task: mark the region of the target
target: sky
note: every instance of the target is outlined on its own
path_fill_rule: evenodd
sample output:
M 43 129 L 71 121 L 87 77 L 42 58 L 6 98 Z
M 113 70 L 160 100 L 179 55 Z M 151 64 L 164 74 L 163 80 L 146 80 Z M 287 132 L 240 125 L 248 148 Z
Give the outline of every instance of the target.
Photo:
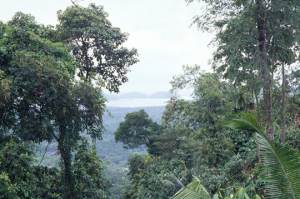
M 139 92 L 149 95 L 159 91 L 169 91 L 171 87 L 170 82 L 173 76 L 182 73 L 182 65 L 200 65 L 203 70 L 210 71 L 209 60 L 212 58 L 213 48 L 207 46 L 212 39 L 213 35 L 199 31 L 195 25 L 191 26 L 193 17 L 201 12 L 201 4 L 197 2 L 187 5 L 184 0 L 85 0 L 78 3 L 85 7 L 91 3 L 104 6 L 104 10 L 109 14 L 109 19 L 114 27 L 119 27 L 121 31 L 129 33 L 129 39 L 122 45 L 130 49 L 137 48 L 139 55 L 139 62 L 131 67 L 131 72 L 127 74 L 129 81 L 120 87 L 121 94 L 127 93 L 132 91 Z M 49 24 L 54 25 L 58 24 L 56 12 L 72 5 L 71 0 L 0 0 L 1 4 L 0 11 L 0 20 L 6 22 L 11 19 L 14 14 L 19 11 L 33 15 L 39 24 Z M 184 91 L 178 94 L 184 95 L 186 92 Z

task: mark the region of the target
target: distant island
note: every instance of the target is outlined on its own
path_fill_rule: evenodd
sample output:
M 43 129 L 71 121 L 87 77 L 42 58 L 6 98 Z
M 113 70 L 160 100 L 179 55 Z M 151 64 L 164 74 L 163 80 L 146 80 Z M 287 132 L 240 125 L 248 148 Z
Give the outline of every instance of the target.
M 131 93 L 127 93 L 120 95 L 120 99 L 139 99 L 144 98 L 148 98 L 150 97 L 142 93 L 136 92 L 129 92 Z
M 171 98 L 173 95 L 168 92 L 157 92 L 153 94 L 150 96 L 150 98 L 155 99 L 160 99 Z M 179 98 L 180 98 L 180 96 L 176 96 Z
M 172 96 L 173 95 L 168 92 L 167 92 L 159 91 L 161 92 L 157 92 L 149 96 L 139 92 L 131 92 L 119 95 L 117 94 L 109 94 L 105 93 L 104 95 L 108 101 L 123 99 L 162 99 L 171 98 Z M 180 98 L 180 96 L 176 96 L 179 98 Z

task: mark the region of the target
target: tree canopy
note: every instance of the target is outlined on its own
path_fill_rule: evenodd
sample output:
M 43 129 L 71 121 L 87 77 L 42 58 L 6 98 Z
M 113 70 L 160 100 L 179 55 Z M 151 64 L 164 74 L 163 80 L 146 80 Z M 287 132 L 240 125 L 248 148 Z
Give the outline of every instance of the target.
M 138 54 L 136 49 L 129 50 L 121 45 L 128 39 L 128 33 L 122 33 L 120 29 L 112 26 L 112 23 L 107 19 L 108 15 L 102 6 L 97 6 L 94 4 L 90 4 L 87 8 L 76 6 L 69 7 L 64 11 L 58 11 L 58 18 L 60 23 L 58 27 L 60 34 L 61 40 L 69 44 L 71 52 L 75 59 L 76 63 L 79 68 L 79 76 L 87 81 L 90 81 L 100 76 L 107 89 L 114 92 L 119 92 L 119 86 L 128 81 L 126 74 L 130 71 L 129 67 L 138 62 L 137 56 Z
M 89 164 L 95 164 L 94 170 L 99 169 L 98 173 L 99 181 L 79 181 L 90 189 L 86 192 L 78 193 L 78 184 L 77 179 L 78 175 L 73 173 L 74 168 L 72 161 L 73 154 L 77 147 L 83 135 L 89 135 L 93 140 L 101 139 L 103 130 L 102 117 L 105 111 L 105 99 L 102 93 L 102 87 L 106 86 L 109 91 L 119 92 L 119 86 L 127 80 L 126 75 L 130 66 L 138 61 L 136 49 L 128 50 L 120 45 L 128 38 L 127 34 L 121 32 L 119 28 L 115 28 L 106 18 L 108 14 L 101 8 L 92 4 L 86 8 L 75 6 L 68 7 L 64 12 L 58 12 L 58 18 L 60 23 L 56 28 L 37 24 L 33 15 L 17 12 L 9 22 L 0 24 L 0 61 L 1 83 L 0 120 L 1 134 L 14 136 L 22 142 L 31 141 L 35 143 L 48 142 L 57 142 L 62 164 L 61 182 L 63 186 L 59 194 L 66 198 L 76 198 L 78 194 L 84 198 L 101 192 L 103 198 L 108 197 L 106 182 L 101 182 L 102 169 L 102 161 L 96 158 L 92 159 Z M 87 143 L 83 142 L 89 155 L 96 154 L 88 149 Z M 85 78 L 77 79 L 77 70 L 81 78 L 85 73 Z M 91 81 L 98 79 L 97 85 Z M 82 150 L 74 159 L 82 155 Z M 29 192 L 26 197 L 31 197 Z M 79 40 L 84 43 L 78 44 Z M 77 22 L 83 20 L 82 24 Z M 93 60 L 97 60 L 96 65 Z

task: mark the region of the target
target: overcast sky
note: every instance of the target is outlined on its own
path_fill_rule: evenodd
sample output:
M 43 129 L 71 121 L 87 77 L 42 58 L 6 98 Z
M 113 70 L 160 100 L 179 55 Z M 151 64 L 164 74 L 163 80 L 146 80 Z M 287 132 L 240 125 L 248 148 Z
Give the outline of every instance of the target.
M 207 47 L 213 36 L 197 30 L 195 26 L 190 27 L 193 16 L 201 12 L 199 3 L 194 3 L 188 6 L 186 5 L 185 0 L 86 0 L 79 3 L 82 6 L 86 6 L 91 3 L 104 6 L 104 10 L 109 13 L 109 19 L 115 27 L 119 27 L 122 32 L 126 32 L 130 35 L 128 41 L 123 45 L 129 48 L 135 47 L 138 50 L 140 62 L 131 67 L 131 71 L 128 75 L 129 81 L 120 87 L 121 93 L 136 91 L 144 93 L 148 95 L 158 91 L 167 91 L 171 88 L 169 83 L 173 76 L 181 73 L 182 65 L 191 65 L 198 64 L 202 66 L 202 69 L 210 70 L 208 63 L 212 56 L 212 48 Z M 0 0 L 1 4 L 0 11 L 0 21 L 7 22 L 18 11 L 31 14 L 35 17 L 37 22 L 41 24 L 49 24 L 53 25 L 57 24 L 57 17 L 56 12 L 72 5 L 70 0 Z

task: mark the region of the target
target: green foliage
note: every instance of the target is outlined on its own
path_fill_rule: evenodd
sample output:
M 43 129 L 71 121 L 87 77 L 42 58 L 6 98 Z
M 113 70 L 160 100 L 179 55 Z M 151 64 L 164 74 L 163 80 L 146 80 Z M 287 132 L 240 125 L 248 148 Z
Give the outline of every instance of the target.
M 241 187 L 237 190 L 235 194 L 230 194 L 230 196 L 224 197 L 223 196 L 220 192 L 216 194 L 213 195 L 213 197 L 210 197 L 209 193 L 207 192 L 205 188 L 201 183 L 200 179 L 195 176 L 194 175 L 194 180 L 189 184 L 178 191 L 172 198 L 173 199 L 212 199 L 228 199 L 232 198 L 237 199 L 250 199 L 249 195 L 247 194 L 245 189 L 242 187 Z M 256 195 L 252 198 L 255 199 L 261 199 L 261 197 L 259 195 L 255 194 Z
M 33 194 L 37 187 L 37 180 L 34 174 L 34 168 L 30 165 L 33 163 L 34 159 L 29 143 L 20 143 L 18 140 L 11 137 L 1 136 L 0 161 L 1 178 L 3 179 L 1 188 L 1 198 L 32 198 Z
M 231 90 L 231 84 L 221 81 L 219 74 L 200 72 L 200 66 L 191 67 L 185 66 L 183 75 L 175 77 L 172 83 L 174 91 L 190 86 L 194 88 L 194 101 L 186 101 L 181 99 L 171 98 L 162 117 L 161 134 L 154 136 L 155 140 L 154 144 L 158 150 L 158 157 L 148 156 L 150 157 L 133 156 L 128 160 L 131 184 L 126 187 L 127 198 L 144 198 L 142 197 L 166 198 L 171 197 L 177 191 L 181 189 L 187 194 L 194 192 L 189 189 L 182 188 L 183 184 L 189 184 L 192 180 L 192 174 L 199 179 L 204 179 L 200 182 L 207 190 L 209 197 L 223 190 L 225 195 L 229 196 L 237 191 L 237 187 L 247 187 L 248 193 L 252 195 L 263 192 L 263 184 L 260 184 L 260 176 L 255 174 L 254 168 L 257 160 L 257 149 L 255 136 L 248 132 L 233 131 L 225 128 L 220 124 L 226 114 L 234 112 L 235 98 L 240 93 Z
M 0 177 L 0 198 L 61 198 L 59 171 L 55 168 L 50 168 L 39 166 L 32 166 L 35 162 L 32 143 L 25 142 L 21 142 L 16 138 L 9 136 L 5 136 L 1 135 L 0 144 L 0 168 L 1 172 Z
M 299 158 L 299 151 L 294 150 L 287 146 L 283 146 L 273 141 L 270 141 L 268 137 L 260 128 L 258 123 L 256 119 L 253 115 L 249 114 L 239 114 L 241 115 L 232 116 L 226 119 L 224 125 L 234 129 L 241 130 L 251 130 L 257 133 L 258 141 L 261 152 L 261 156 L 263 164 L 265 165 L 267 182 L 266 187 L 266 195 L 271 198 L 300 198 L 299 185 L 299 169 L 300 165 Z
M 130 171 L 129 173 L 132 184 L 127 186 L 127 189 L 125 193 L 125 198 L 168 198 L 175 194 L 176 191 L 180 189 L 182 183 L 176 178 L 178 178 L 185 182 L 189 181 L 191 174 L 189 170 L 185 167 L 185 163 L 180 153 L 177 153 L 178 155 L 170 160 L 165 160 L 159 157 L 154 157 L 142 155 L 132 155 L 129 159 L 129 163 L 128 161 Z
M 110 198 L 110 194 L 108 190 L 109 186 L 108 182 L 104 177 L 104 164 L 101 159 L 97 155 L 95 146 L 89 146 L 87 139 L 82 139 L 81 142 L 77 148 L 77 153 L 75 154 L 75 158 L 73 163 L 71 169 L 73 173 L 75 181 L 74 185 L 75 195 L 78 198 Z
M 233 94 L 229 84 L 225 82 L 220 81 L 220 76 L 215 73 L 209 74 L 211 73 L 200 72 L 200 66 L 189 67 L 183 67 L 184 74 L 173 78 L 175 79 L 171 83 L 173 86 L 173 91 L 184 88 L 192 85 L 194 89 L 193 97 L 194 95 L 195 100 L 191 102 L 186 102 L 186 105 L 182 106 L 175 101 L 168 106 L 175 106 L 176 108 L 169 108 L 175 113 L 173 113 L 178 119 L 173 117 L 173 118 L 168 119 L 168 115 L 164 116 L 164 120 L 167 125 L 171 124 L 173 129 L 179 129 L 183 127 L 183 134 L 192 139 L 201 141 L 197 143 L 196 142 L 194 147 L 199 147 L 201 151 L 200 153 L 204 161 L 211 165 L 224 164 L 232 153 L 232 143 L 228 136 L 222 133 L 223 130 L 220 124 L 220 122 L 226 113 L 230 113 L 233 109 L 233 104 L 232 100 Z
M 8 199 L 19 198 L 17 192 L 17 186 L 16 188 L 15 184 L 12 184 L 10 179 L 7 173 L 3 172 L 0 175 L 0 198 L 6 198 Z
M 264 134 L 261 129 L 258 122 L 255 117 L 255 116 L 249 113 L 239 113 L 241 114 L 228 116 L 222 122 L 223 125 L 231 128 L 237 130 L 248 130 L 252 131 L 257 132 L 260 134 Z
M 19 12 L 14 15 L 11 21 L 5 24 L 0 22 L 0 74 L 1 78 L 0 125 L 4 133 L 16 136 L 23 142 L 28 140 L 38 143 L 45 141 L 49 143 L 57 142 L 57 146 L 62 162 L 60 181 L 61 189 L 49 190 L 46 194 L 45 187 L 54 182 L 48 171 L 44 170 L 36 171 L 44 174 L 48 177 L 38 179 L 46 181 L 45 185 L 39 184 L 37 194 L 46 198 L 53 193 L 53 197 L 73 197 L 77 194 L 87 198 L 96 193 L 102 197 L 107 197 L 108 193 L 100 177 L 103 168 L 100 159 L 96 157 L 95 151 L 86 146 L 85 150 L 93 154 L 93 158 L 88 160 L 82 165 L 90 168 L 93 163 L 98 168 L 97 175 L 98 181 L 91 176 L 84 180 L 76 181 L 79 176 L 72 173 L 72 153 L 78 145 L 77 144 L 82 137 L 82 133 L 88 134 L 93 140 L 101 139 L 103 130 L 102 117 L 105 111 L 105 99 L 102 94 L 101 88 L 105 83 L 109 90 L 118 91 L 118 86 L 127 81 L 126 75 L 131 65 L 137 62 L 137 51 L 124 48 L 120 45 L 127 40 L 127 34 L 123 34 L 118 28 L 114 28 L 106 18 L 107 16 L 102 7 L 92 5 L 88 8 L 70 7 L 64 12 L 59 12 L 58 16 L 60 23 L 57 28 L 37 24 L 33 16 Z M 86 42 L 82 47 L 73 45 L 75 40 L 83 37 L 91 42 Z M 78 68 L 81 74 L 86 73 L 86 79 L 76 80 L 75 72 Z M 75 193 L 76 184 L 87 187 L 80 193 Z M 99 78 L 98 84 L 94 85 L 90 80 Z M 3 173 L 2 177 L 8 184 L 7 174 Z M 68 22 L 69 17 L 74 17 L 74 24 Z M 78 152 L 77 159 L 80 155 L 85 157 L 82 151 Z M 86 53 L 92 49 L 94 53 L 91 55 Z M 84 20 L 79 24 L 77 20 Z M 101 185 L 103 190 L 102 194 L 100 189 Z M 86 175 L 92 175 L 90 171 Z M 83 55 L 81 50 L 85 51 Z
M 4 76 L 4 71 L 0 70 L 0 97 L 1 95 L 0 100 L 0 107 L 3 107 L 5 102 L 9 101 L 10 97 L 10 90 L 11 82 L 9 78 Z
M 34 194 L 36 198 L 45 198 L 58 199 L 62 198 L 62 184 L 61 180 L 60 171 L 55 167 L 48 167 L 37 165 L 39 166 L 34 166 L 34 175 L 36 176 L 37 180 L 37 189 L 36 189 Z
M 159 135 L 161 133 L 160 131 L 161 127 L 149 117 L 149 116 L 142 108 L 140 111 L 126 114 L 125 119 L 125 121 L 121 122 L 119 125 L 118 129 L 114 132 L 116 142 L 123 142 L 124 146 L 124 148 L 129 149 L 137 148 L 138 147 L 142 145 L 146 145 L 148 148 L 150 154 L 154 154 L 157 152 L 156 151 L 153 145 L 155 141 L 155 135 Z
M 205 31 L 215 31 L 216 35 L 214 39 L 211 43 L 217 46 L 214 56 L 213 69 L 231 82 L 234 82 L 234 86 L 246 85 L 248 92 L 255 93 L 256 97 L 259 92 L 262 91 L 263 96 L 263 117 L 260 116 L 259 109 L 257 105 L 259 120 L 263 126 L 266 126 L 266 132 L 270 139 L 274 140 L 274 121 L 273 119 L 274 107 L 272 100 L 273 78 L 278 66 L 284 67 L 285 64 L 294 64 L 299 58 L 297 51 L 299 50 L 299 26 L 300 22 L 299 18 L 300 6 L 299 2 L 295 0 L 291 1 L 283 1 L 279 0 L 269 1 L 250 1 L 230 0 L 225 2 L 215 1 L 205 1 L 205 10 L 201 15 L 194 18 L 194 23 L 201 29 Z M 190 3 L 194 0 L 187 0 L 186 2 Z M 263 123 L 261 122 L 261 118 L 265 119 Z
M 239 109 L 243 108 L 245 105 L 245 98 L 244 100 L 243 96 L 240 96 L 236 102 L 236 108 Z
M 100 75 L 101 78 L 107 89 L 114 92 L 119 92 L 119 86 L 128 81 L 126 75 L 129 71 L 129 66 L 130 66 L 138 62 L 136 49 L 129 50 L 121 45 L 128 39 L 128 33 L 122 33 L 119 28 L 113 27 L 110 21 L 107 19 L 108 15 L 104 10 L 102 6 L 96 6 L 95 4 L 91 4 L 86 8 L 75 6 L 68 7 L 65 11 L 58 11 L 58 19 L 60 23 L 58 27 L 62 40 L 70 44 L 71 51 L 80 70 L 79 75 L 82 79 L 90 81 Z

